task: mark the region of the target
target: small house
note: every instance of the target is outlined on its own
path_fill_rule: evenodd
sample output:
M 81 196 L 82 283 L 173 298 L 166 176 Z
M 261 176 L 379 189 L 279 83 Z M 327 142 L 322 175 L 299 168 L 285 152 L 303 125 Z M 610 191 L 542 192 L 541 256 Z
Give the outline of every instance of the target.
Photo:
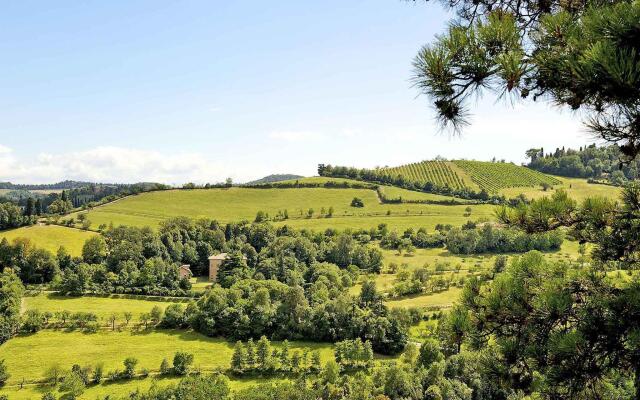
M 221 253 L 216 255 L 211 256 L 208 258 L 209 262 L 209 281 L 215 282 L 217 279 L 218 272 L 222 262 L 228 258 L 228 253 Z M 245 260 L 247 259 L 244 255 L 243 258 Z
M 178 274 L 180 279 L 184 279 L 182 278 L 189 279 L 193 275 L 189 265 L 182 265 L 179 267 Z

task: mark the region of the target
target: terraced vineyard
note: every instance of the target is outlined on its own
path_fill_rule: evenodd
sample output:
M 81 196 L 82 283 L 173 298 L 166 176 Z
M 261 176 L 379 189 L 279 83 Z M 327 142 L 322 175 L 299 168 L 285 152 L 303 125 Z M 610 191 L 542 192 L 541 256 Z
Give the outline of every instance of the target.
M 465 181 L 464 177 L 451 166 L 449 162 L 443 161 L 423 161 L 421 162 L 408 164 L 401 166 L 383 169 L 385 173 L 392 176 L 402 176 L 408 181 L 424 183 L 430 182 L 439 186 L 447 186 L 454 189 L 462 189 L 470 186 L 468 181 Z
M 502 163 L 461 160 L 454 161 L 454 163 L 461 169 L 480 187 L 494 194 L 501 189 L 513 187 L 535 187 L 545 183 L 551 185 L 561 184 L 562 182 L 554 177 L 520 166 L 509 163 Z

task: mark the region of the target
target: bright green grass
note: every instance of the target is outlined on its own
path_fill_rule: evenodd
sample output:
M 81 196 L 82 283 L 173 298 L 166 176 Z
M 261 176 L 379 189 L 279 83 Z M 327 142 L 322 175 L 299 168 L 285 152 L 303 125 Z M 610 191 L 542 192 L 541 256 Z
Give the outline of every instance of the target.
M 156 375 L 145 378 L 139 378 L 131 380 L 124 380 L 116 382 L 104 382 L 99 385 L 90 385 L 78 399 L 96 399 L 103 398 L 108 395 L 112 398 L 127 398 L 130 393 L 139 390 L 142 392 L 146 392 L 154 385 L 159 388 L 178 384 L 181 378 L 177 377 L 161 377 Z M 44 394 L 51 391 L 58 399 L 65 394 L 61 392 L 57 388 L 53 388 L 48 385 L 27 385 L 22 389 L 18 386 L 7 387 L 0 389 L 0 393 L 8 395 L 11 400 L 19 400 L 38 399 Z M 230 390 L 238 390 L 250 386 L 271 382 L 284 381 L 284 379 L 278 378 L 271 378 L 267 379 L 259 378 L 244 378 L 240 379 L 234 378 L 229 381 Z
M 403 201 L 436 201 L 440 202 L 449 201 L 455 201 L 459 203 L 471 203 L 474 201 L 470 200 L 436 194 L 413 191 L 393 186 L 382 186 L 380 189 L 386 198 L 390 200 L 400 199 Z
M 516 187 L 536 187 L 543 183 L 547 183 L 551 185 L 560 183 L 557 178 L 524 167 L 509 163 L 484 162 L 480 161 L 457 160 L 453 162 L 460 168 L 480 187 L 493 194 L 503 188 Z
M 23 310 L 36 309 L 42 312 L 48 311 L 53 312 L 66 310 L 72 312 L 93 312 L 100 318 L 107 318 L 113 314 L 118 317 L 119 323 L 124 321 L 123 312 L 131 312 L 133 315 L 133 322 L 137 322 L 140 314 L 148 312 L 155 306 L 160 306 L 162 309 L 174 302 L 162 300 L 158 300 L 152 297 L 136 296 L 120 296 L 116 295 L 101 297 L 88 296 L 76 297 L 59 296 L 52 293 L 46 293 L 35 296 L 23 298 Z M 175 301 L 186 305 L 186 299 L 183 301 Z
M 16 238 L 27 238 L 37 247 L 46 249 L 54 253 L 58 250 L 60 246 L 64 246 L 70 254 L 77 256 L 81 255 L 83 245 L 86 240 L 97 234 L 94 232 L 86 231 L 65 227 L 53 225 L 33 225 L 35 226 L 24 227 L 0 232 L 0 238 L 7 238 L 10 242 Z
M 331 227 L 342 229 L 372 228 L 381 223 L 387 223 L 395 228 L 422 227 L 432 228 L 438 223 L 451 223 L 457 225 L 464 223 L 468 218 L 463 217 L 465 206 L 451 206 L 420 204 L 380 204 L 375 191 L 366 189 L 336 189 L 314 188 L 282 189 L 263 189 L 232 188 L 228 189 L 176 190 L 147 193 L 129 197 L 94 209 L 88 212 L 88 219 L 96 226 L 109 223 L 139 226 L 157 226 L 161 220 L 177 216 L 185 216 L 194 218 L 207 217 L 223 222 L 236 221 L 243 219 L 252 220 L 260 209 L 272 215 L 287 209 L 290 219 L 277 223 L 296 227 L 322 230 Z M 489 205 L 474 205 L 471 218 L 493 216 L 493 207 Z M 351 201 L 356 196 L 363 200 L 365 207 L 355 208 L 350 206 Z M 321 209 L 327 211 L 332 206 L 334 210 L 333 218 L 320 217 Z M 310 207 L 316 212 L 312 218 L 305 218 Z
M 194 366 L 206 371 L 211 371 L 218 368 L 228 369 L 235 344 L 219 338 L 210 338 L 191 331 L 153 330 L 142 332 L 128 330 L 122 331 L 100 331 L 96 333 L 67 332 L 47 329 L 31 335 L 21 335 L 10 340 L 0 347 L 0 359 L 4 359 L 11 376 L 7 384 L 12 385 L 19 384 L 23 378 L 28 382 L 40 381 L 45 375 L 47 368 L 57 363 L 64 369 L 69 369 L 74 364 L 94 366 L 98 362 L 104 363 L 105 372 L 117 369 L 123 370 L 122 363 L 125 358 L 131 356 L 139 360 L 138 368 L 147 368 L 153 372 L 157 372 L 163 358 L 171 359 L 176 351 L 186 351 L 194 354 Z M 332 345 L 312 342 L 290 342 L 291 350 L 318 350 L 324 362 L 333 356 Z M 274 342 L 275 347 L 281 346 L 279 342 Z
M 600 196 L 618 200 L 621 192 L 621 188 L 607 185 L 588 183 L 586 179 L 570 178 L 555 176 L 561 183 L 554 185 L 552 190 L 544 191 L 541 186 L 529 188 L 509 188 L 500 190 L 500 193 L 510 198 L 515 197 L 521 193 L 530 199 L 535 199 L 546 196 L 551 196 L 555 190 L 560 189 L 566 190 L 569 196 L 579 201 L 581 201 L 588 197 Z
M 450 306 L 459 299 L 462 289 L 457 287 L 453 287 L 448 290 L 432 294 L 424 295 L 418 295 L 405 297 L 401 299 L 395 299 L 386 302 L 386 306 L 393 307 L 405 308 L 410 307 L 432 307 L 445 308 Z

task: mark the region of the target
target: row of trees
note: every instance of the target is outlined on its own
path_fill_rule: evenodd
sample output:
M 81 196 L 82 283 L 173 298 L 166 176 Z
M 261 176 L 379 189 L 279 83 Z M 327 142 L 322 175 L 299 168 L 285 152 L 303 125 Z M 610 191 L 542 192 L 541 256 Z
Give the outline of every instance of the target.
M 454 254 L 510 253 L 524 253 L 532 250 L 547 251 L 554 251 L 559 250 L 564 240 L 562 232 L 558 230 L 548 232 L 530 233 L 515 229 L 495 229 L 491 224 L 486 224 L 480 228 L 462 229 L 458 228 L 454 228 L 448 231 L 445 239 L 445 243 L 448 251 Z
M 316 373 L 320 371 L 321 367 L 321 361 L 319 351 L 310 352 L 306 347 L 304 351 L 296 350 L 291 351 L 287 340 L 283 341 L 280 349 L 274 348 L 269 340 L 264 335 L 255 343 L 251 338 L 245 343 L 238 341 L 235 345 L 230 367 L 232 372 L 236 375 L 255 375 L 266 376 L 276 374 L 287 374 Z
M 138 367 L 139 360 L 134 357 L 126 357 L 123 362 L 123 369 L 117 369 L 106 372 L 102 363 L 99 363 L 94 366 L 82 366 L 78 364 L 74 364 L 71 369 L 66 371 L 58 364 L 51 365 L 45 372 L 45 378 L 47 385 L 53 388 L 58 387 L 60 392 L 65 393 L 64 398 L 68 398 L 75 399 L 82 395 L 87 387 L 91 385 L 97 385 L 106 380 L 113 382 L 121 380 L 128 380 L 139 376 L 146 377 L 151 373 L 148 369 L 143 367 Z M 169 376 L 185 376 L 189 374 L 194 357 L 193 354 L 182 352 L 176 352 L 173 358 L 173 365 L 170 365 L 167 359 L 163 359 L 159 369 L 160 375 Z M 51 392 L 47 392 L 42 399 L 52 400 L 56 398 Z
M 0 230 L 15 228 L 22 226 L 35 224 L 36 220 L 35 216 L 31 214 L 26 215 L 20 207 L 10 202 L 0 202 Z

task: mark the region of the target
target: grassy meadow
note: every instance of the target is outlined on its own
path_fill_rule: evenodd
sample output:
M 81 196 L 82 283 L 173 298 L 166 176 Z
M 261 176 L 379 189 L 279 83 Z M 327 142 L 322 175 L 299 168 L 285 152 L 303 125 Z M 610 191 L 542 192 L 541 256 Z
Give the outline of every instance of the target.
M 71 255 L 77 256 L 81 255 L 83 245 L 86 240 L 98 233 L 54 225 L 35 225 L 4 231 L 0 231 L 0 239 L 5 238 L 10 241 L 19 238 L 27 238 L 37 247 L 46 249 L 54 253 L 58 250 L 60 246 L 64 246 Z
M 533 187 L 518 187 L 501 189 L 500 193 L 508 197 L 514 197 L 522 193 L 529 199 L 535 199 L 547 196 L 551 196 L 555 190 L 560 189 L 566 190 L 569 196 L 579 201 L 581 201 L 589 197 L 601 196 L 607 198 L 618 199 L 621 192 L 622 188 L 608 185 L 588 183 L 586 179 L 560 177 L 556 177 L 561 183 L 552 185 L 552 189 L 545 191 L 541 186 Z
M 68 311 L 72 313 L 79 312 L 91 312 L 96 314 L 100 318 L 107 318 L 113 314 L 117 314 L 121 320 L 122 315 L 125 311 L 133 313 L 133 322 L 137 322 L 140 314 L 148 312 L 155 306 L 160 306 L 163 310 L 168 305 L 172 303 L 186 303 L 190 299 L 176 299 L 172 302 L 162 298 L 156 298 L 149 296 L 137 296 L 115 295 L 101 297 L 95 296 L 84 296 L 80 297 L 60 296 L 53 293 L 44 293 L 34 296 L 28 296 L 23 298 L 23 310 L 36 309 L 42 312 Z
M 287 210 L 290 219 L 277 223 L 289 225 L 293 227 L 323 230 L 327 228 L 352 229 L 376 227 L 379 223 L 386 223 L 394 229 L 401 229 L 424 226 L 431 229 L 438 223 L 462 224 L 470 218 L 464 217 L 466 205 L 453 206 L 425 204 L 381 204 L 375 191 L 368 189 L 337 189 L 317 188 L 271 189 L 230 188 L 223 189 L 170 190 L 147 193 L 129 197 L 88 211 L 87 216 L 94 228 L 102 224 L 142 226 L 157 226 L 163 220 L 177 216 L 185 216 L 195 218 L 212 218 L 223 222 L 236 221 L 244 219 L 253 220 L 260 209 L 274 217 L 277 212 Z M 491 218 L 493 214 L 493 205 L 472 205 L 472 218 Z M 363 199 L 364 207 L 359 208 L 349 206 L 354 196 Z M 321 214 L 322 209 L 326 212 L 333 207 L 333 216 L 329 218 Z M 313 216 L 309 218 L 307 213 L 310 208 L 314 210 Z

